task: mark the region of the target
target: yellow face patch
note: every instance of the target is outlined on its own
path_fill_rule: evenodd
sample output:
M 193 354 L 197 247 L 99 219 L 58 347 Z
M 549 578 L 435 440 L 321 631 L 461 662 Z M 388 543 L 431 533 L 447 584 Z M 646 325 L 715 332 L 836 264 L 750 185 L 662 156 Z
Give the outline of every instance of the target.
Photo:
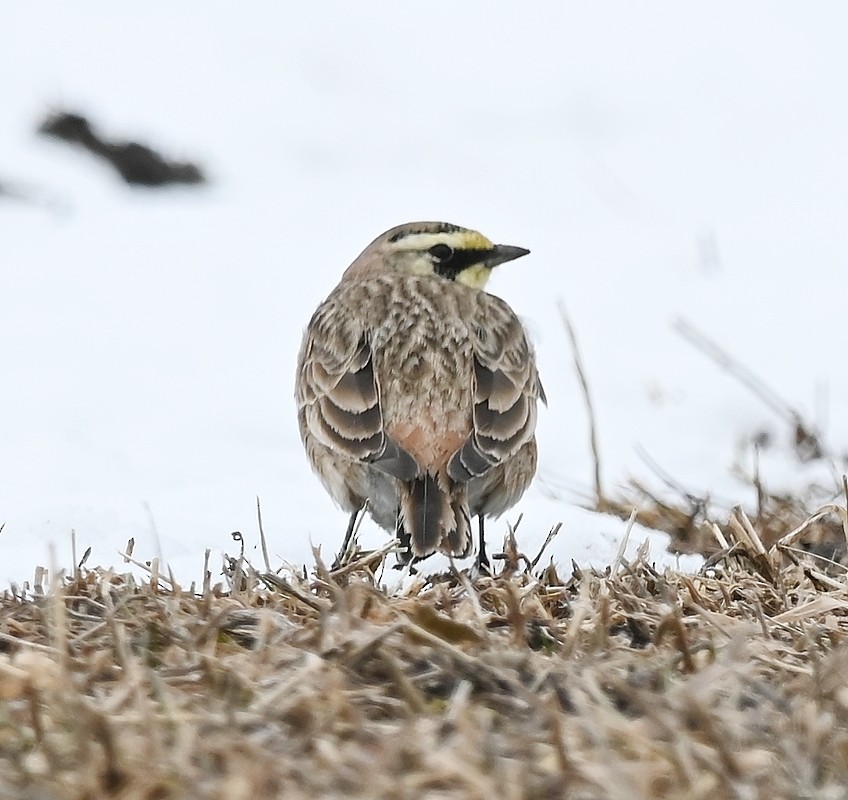
M 424 251 L 438 244 L 443 244 L 451 247 L 456 250 L 490 250 L 495 246 L 490 240 L 478 232 L 470 230 L 462 230 L 454 232 L 422 233 L 408 234 L 398 241 L 396 249 L 401 250 Z
M 486 285 L 492 269 L 483 262 L 495 251 L 495 245 L 487 238 L 474 230 L 460 229 L 456 230 L 443 230 L 408 233 L 391 244 L 397 269 L 410 274 L 419 275 L 437 274 L 446 279 L 454 280 L 474 289 L 481 289 Z
M 481 264 L 477 264 L 463 270 L 457 274 L 455 280 L 472 288 L 477 289 L 483 289 L 485 286 L 491 274 L 491 269 Z

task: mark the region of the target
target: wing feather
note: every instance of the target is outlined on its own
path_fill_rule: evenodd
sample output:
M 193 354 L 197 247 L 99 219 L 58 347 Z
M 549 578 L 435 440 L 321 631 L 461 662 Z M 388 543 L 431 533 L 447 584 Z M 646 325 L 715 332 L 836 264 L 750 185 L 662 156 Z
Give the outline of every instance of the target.
M 474 390 L 475 404 L 472 417 L 472 431 L 448 464 L 448 474 L 454 481 L 465 482 L 483 475 L 497 465 L 511 458 L 534 436 L 537 400 L 544 398 L 531 347 L 521 323 L 508 306 L 497 298 L 488 295 L 488 302 L 482 304 L 481 317 L 472 341 L 474 352 Z
M 401 480 L 411 480 L 419 474 L 419 468 L 413 457 L 389 437 L 385 430 L 380 400 L 379 382 L 374 371 L 373 353 L 365 331 L 351 330 L 350 316 L 336 309 L 332 301 L 327 301 L 318 309 L 307 329 L 300 355 L 296 397 L 298 407 L 304 411 L 307 431 L 325 445 L 357 461 L 370 463 L 380 470 Z

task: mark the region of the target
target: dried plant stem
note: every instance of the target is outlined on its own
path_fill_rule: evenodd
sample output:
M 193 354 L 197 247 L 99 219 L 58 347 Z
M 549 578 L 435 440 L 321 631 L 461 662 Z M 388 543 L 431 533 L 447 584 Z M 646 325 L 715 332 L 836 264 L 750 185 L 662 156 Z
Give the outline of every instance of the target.
M 271 569 L 266 539 L 263 525 L 261 509 L 260 499 L 257 495 L 256 500 L 257 518 L 263 562 L 265 567 L 265 571 L 269 573 L 272 571 Z
M 679 318 L 672 325 L 676 332 L 717 364 L 721 368 L 737 379 L 769 407 L 788 422 L 794 423 L 799 416 L 790 405 L 783 400 L 778 394 L 748 368 L 732 356 L 719 345 L 686 320 Z
M 561 300 L 558 304 L 560 315 L 568 336 L 571 345 L 573 362 L 580 384 L 587 412 L 589 425 L 590 444 L 594 467 L 593 474 L 595 495 L 598 508 L 603 508 L 605 496 L 603 490 L 600 451 L 598 440 L 596 418 L 593 402 L 575 331 L 563 302 Z

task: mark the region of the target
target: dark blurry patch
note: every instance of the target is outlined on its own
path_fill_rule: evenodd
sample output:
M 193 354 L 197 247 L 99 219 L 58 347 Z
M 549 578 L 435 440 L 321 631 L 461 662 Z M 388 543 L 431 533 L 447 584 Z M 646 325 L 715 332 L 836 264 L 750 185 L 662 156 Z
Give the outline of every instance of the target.
M 140 186 L 157 187 L 172 184 L 203 184 L 206 179 L 200 167 L 190 162 L 170 161 L 146 145 L 131 141 L 109 141 L 96 132 L 89 121 L 81 115 L 65 112 L 56 112 L 48 117 L 38 128 L 38 132 L 82 147 L 109 162 L 127 183 Z

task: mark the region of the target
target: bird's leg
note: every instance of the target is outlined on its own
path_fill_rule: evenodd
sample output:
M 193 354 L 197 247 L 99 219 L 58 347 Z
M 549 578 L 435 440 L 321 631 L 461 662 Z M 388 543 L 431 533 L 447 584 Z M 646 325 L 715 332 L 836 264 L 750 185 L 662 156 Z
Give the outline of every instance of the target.
M 401 568 L 412 562 L 411 534 L 406 530 L 402 523 L 400 513 L 398 511 L 396 529 L 396 538 L 399 540 L 401 548 L 397 555 L 398 563 L 397 567 Z
M 340 552 L 336 558 L 334 568 L 342 566 L 354 533 L 358 516 L 362 508 L 354 510 L 350 517 Z
M 491 575 L 491 567 L 485 547 L 484 524 L 484 516 L 482 514 L 478 515 L 479 533 L 479 541 L 478 552 L 476 562 L 476 566 L 481 574 Z

